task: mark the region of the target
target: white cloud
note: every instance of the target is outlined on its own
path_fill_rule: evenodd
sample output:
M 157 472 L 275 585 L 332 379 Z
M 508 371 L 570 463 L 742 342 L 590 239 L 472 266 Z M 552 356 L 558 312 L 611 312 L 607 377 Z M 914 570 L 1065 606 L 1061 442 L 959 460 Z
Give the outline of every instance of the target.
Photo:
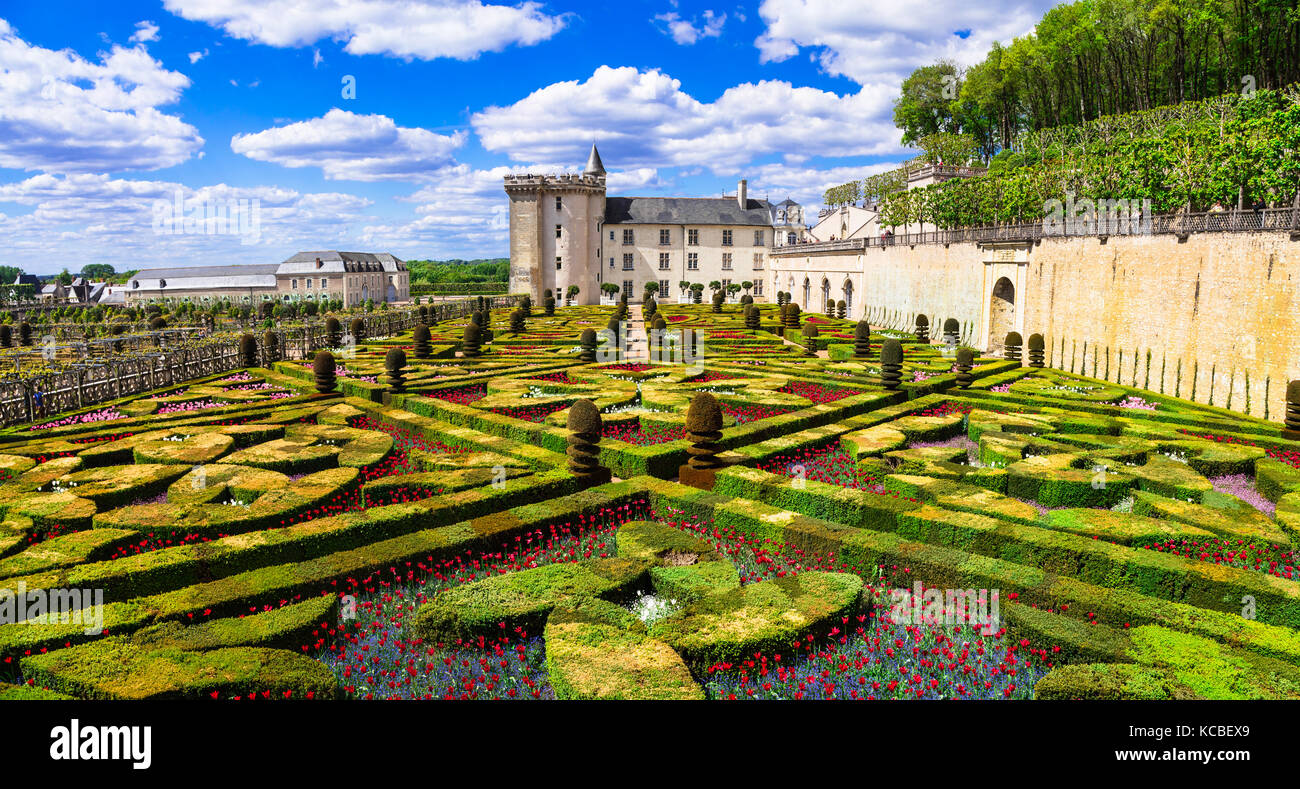
M 287 167 L 320 167 L 327 179 L 367 181 L 394 180 L 422 180 L 432 176 L 432 171 L 451 162 L 452 153 L 464 143 L 467 134 L 462 131 L 449 136 L 439 135 L 424 129 L 399 127 L 392 119 L 382 115 L 359 115 L 335 108 L 320 118 L 290 124 L 250 134 L 236 134 L 231 141 L 232 150 L 255 160 L 280 164 Z
M 681 90 L 681 82 L 659 71 L 600 66 L 588 80 L 552 83 L 507 107 L 488 107 L 470 119 L 486 150 L 505 153 L 515 161 L 553 161 L 584 162 L 591 141 L 599 143 L 606 165 L 621 168 L 659 168 L 671 166 L 704 166 L 719 174 L 734 174 L 747 165 L 767 155 L 835 152 L 835 156 L 865 156 L 898 153 L 901 134 L 889 121 L 890 89 L 883 85 L 866 87 L 849 96 L 777 81 L 741 84 L 726 90 L 714 103 L 701 102 Z
M 701 38 L 720 37 L 727 18 L 725 13 L 716 14 L 710 10 L 705 10 L 702 22 L 696 19 L 688 20 L 684 19 L 676 12 L 671 12 L 655 16 L 653 20 L 664 23 L 664 30 L 678 45 L 693 45 Z
M 159 40 L 159 27 L 151 21 L 146 20 L 136 23 L 136 32 L 131 35 L 129 39 L 130 43 L 142 43 Z
M 0 217 L 0 230 L 7 242 L 0 250 L 0 263 L 18 266 L 33 274 L 58 270 L 52 259 L 106 260 L 121 269 L 153 266 L 198 264 L 217 259 L 235 262 L 275 262 L 300 249 L 356 245 L 361 226 L 375 222 L 365 211 L 372 205 L 368 199 L 343 193 L 303 193 L 275 186 L 237 187 L 221 184 L 193 188 L 176 182 L 118 179 L 106 175 L 84 174 L 61 176 L 42 174 L 18 182 L 0 185 L 0 201 L 34 206 L 29 213 Z M 154 206 L 157 201 L 173 202 L 178 194 L 188 204 L 235 200 L 258 200 L 260 204 L 260 240 L 252 245 L 231 234 L 169 235 L 154 232 Z
M 758 11 L 767 28 L 756 41 L 762 63 L 786 60 L 808 47 L 825 72 L 849 78 L 863 85 L 883 83 L 895 86 L 915 68 L 946 58 L 968 66 L 982 60 L 994 41 L 1006 41 L 1031 31 L 1041 16 L 1059 0 L 999 0 L 975 4 L 965 0 L 930 0 L 921 14 L 911 0 L 882 0 L 870 4 L 840 0 L 763 0 Z M 955 33 L 970 31 L 965 39 Z
M 790 197 L 803 206 L 806 220 L 813 221 L 822 205 L 822 197 L 826 189 L 899 167 L 900 162 L 850 166 L 839 166 L 822 169 L 784 164 L 767 164 L 758 167 L 750 179 L 749 193 L 754 196 L 766 195 L 775 203 Z
M 194 64 L 209 54 L 209 52 L 206 48 L 201 51 L 190 52 L 188 56 L 190 63 Z
M 354 55 L 385 54 L 405 58 L 433 59 L 438 58 L 473 59 L 484 52 L 499 51 L 511 45 L 531 45 L 551 38 L 565 26 L 565 17 L 544 14 L 538 2 L 524 2 L 513 6 L 485 4 L 479 0 L 429 0 L 420 3 L 403 0 L 323 0 L 307 4 L 292 0 L 164 0 L 164 8 L 189 20 L 207 22 L 234 37 L 278 47 L 306 46 L 327 38 L 346 42 L 344 50 Z
M 184 74 L 166 70 L 139 44 L 129 49 L 114 45 L 109 53 L 99 53 L 100 63 L 90 62 L 71 50 L 55 51 L 30 44 L 18 37 L 7 23 L 0 19 L 0 167 L 57 172 L 144 170 L 173 166 L 190 158 L 204 144 L 196 129 L 175 116 L 162 113 L 156 107 L 176 102 L 190 81 Z

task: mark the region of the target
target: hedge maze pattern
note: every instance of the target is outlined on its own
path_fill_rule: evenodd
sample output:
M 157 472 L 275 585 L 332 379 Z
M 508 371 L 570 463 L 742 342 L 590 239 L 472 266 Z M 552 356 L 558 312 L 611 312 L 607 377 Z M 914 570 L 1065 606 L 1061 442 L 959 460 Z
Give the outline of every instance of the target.
M 593 362 L 578 338 L 608 325 L 615 307 L 502 308 L 360 343 L 335 359 L 333 378 L 309 361 L 283 361 L 203 379 L 4 431 L 0 445 L 0 698 L 260 700 L 275 698 L 1294 698 L 1300 696 L 1300 591 L 1292 544 L 1300 527 L 1300 441 L 1281 424 L 945 344 L 941 334 L 866 331 L 832 316 L 729 305 L 661 305 L 655 317 L 671 332 L 695 331 L 700 364 L 650 364 L 640 353 L 618 358 L 602 337 Z M 927 615 L 906 621 L 890 606 L 892 590 L 997 590 L 996 627 Z M 717 399 L 722 431 L 688 432 L 687 408 L 701 392 Z M 693 442 L 708 441 L 709 484 L 676 482 Z M 58 596 L 79 599 L 81 618 L 54 610 Z

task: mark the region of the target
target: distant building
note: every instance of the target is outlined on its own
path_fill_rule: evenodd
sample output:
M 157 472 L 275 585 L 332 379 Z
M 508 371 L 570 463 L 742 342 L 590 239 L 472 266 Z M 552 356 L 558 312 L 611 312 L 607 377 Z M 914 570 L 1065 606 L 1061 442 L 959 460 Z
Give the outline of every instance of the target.
M 201 304 L 227 300 L 236 305 L 255 305 L 265 301 L 290 302 L 339 300 L 349 307 L 362 305 L 367 301 L 395 303 L 409 301 L 409 275 L 405 262 L 388 253 L 364 253 L 329 250 L 301 252 L 278 264 L 256 264 L 186 267 L 141 270 L 128 280 L 124 289 L 126 304 L 157 302 L 188 302 Z
M 606 171 L 594 145 L 583 174 L 505 176 L 504 187 L 510 202 L 510 291 L 530 294 L 536 303 L 548 289 L 561 299 L 572 285 L 581 288 L 576 303 L 598 304 L 603 283 L 613 283 L 632 301 L 640 301 L 646 282 L 658 283 L 660 300 L 682 300 L 685 296 L 679 282 L 731 285 L 752 282 L 751 294 L 762 297 L 768 251 L 776 244 L 799 242 L 805 232 L 801 207 L 791 199 L 777 205 L 748 196 L 747 180 L 740 180 L 736 195 L 706 198 L 658 197 L 606 197 Z

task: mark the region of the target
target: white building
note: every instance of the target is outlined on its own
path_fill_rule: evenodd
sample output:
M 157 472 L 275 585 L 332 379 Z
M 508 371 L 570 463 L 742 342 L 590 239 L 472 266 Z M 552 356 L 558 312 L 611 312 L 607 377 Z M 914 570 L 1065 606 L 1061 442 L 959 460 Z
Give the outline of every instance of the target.
M 646 282 L 658 283 L 660 300 L 674 301 L 688 298 L 679 283 L 737 285 L 752 284 L 748 292 L 756 297 L 770 296 L 765 285 L 768 253 L 775 244 L 801 241 L 806 233 L 801 207 L 791 199 L 777 205 L 749 197 L 746 180 L 740 180 L 736 195 L 711 198 L 654 197 L 606 197 L 605 168 L 594 145 L 583 174 L 506 176 L 504 186 L 510 201 L 510 293 L 527 293 L 538 303 L 547 289 L 561 299 L 572 285 L 580 289 L 574 303 L 599 304 L 602 283 L 615 283 L 630 301 L 640 301 Z

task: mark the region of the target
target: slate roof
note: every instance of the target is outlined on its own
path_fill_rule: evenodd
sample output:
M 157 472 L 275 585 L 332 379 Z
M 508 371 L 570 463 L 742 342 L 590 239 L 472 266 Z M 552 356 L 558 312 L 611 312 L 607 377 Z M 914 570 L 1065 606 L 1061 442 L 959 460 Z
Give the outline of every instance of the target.
M 741 210 L 735 197 L 700 198 L 646 197 L 608 197 L 606 201 L 605 224 L 736 225 L 741 226 L 772 227 L 771 204 L 766 200 L 748 199 L 746 209 Z
M 389 253 L 376 253 L 350 252 L 334 250 L 298 252 L 279 265 L 279 274 L 310 274 L 318 272 L 331 273 L 341 273 L 347 271 L 396 271 L 405 270 L 405 263 Z M 323 265 L 316 269 L 315 261 L 318 257 Z
M 129 280 L 126 286 L 128 290 L 161 290 L 169 291 L 197 289 L 240 288 L 274 288 L 276 284 L 276 273 L 280 264 L 250 264 L 246 265 L 204 266 L 141 270 Z M 165 287 L 159 284 L 165 280 Z

